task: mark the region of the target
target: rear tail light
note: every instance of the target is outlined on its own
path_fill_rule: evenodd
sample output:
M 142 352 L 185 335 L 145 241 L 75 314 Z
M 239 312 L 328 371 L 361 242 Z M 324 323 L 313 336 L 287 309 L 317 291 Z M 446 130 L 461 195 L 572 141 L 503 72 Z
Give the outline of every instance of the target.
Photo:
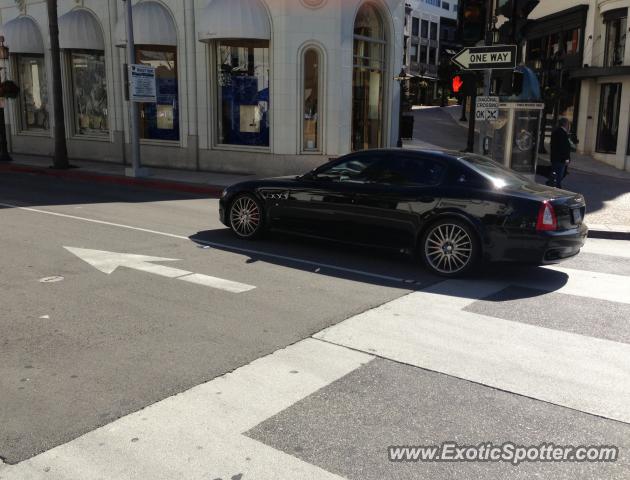
M 544 201 L 541 206 L 539 210 L 537 221 L 536 230 L 539 231 L 552 231 L 557 230 L 557 217 L 554 209 L 552 204 L 548 201 Z

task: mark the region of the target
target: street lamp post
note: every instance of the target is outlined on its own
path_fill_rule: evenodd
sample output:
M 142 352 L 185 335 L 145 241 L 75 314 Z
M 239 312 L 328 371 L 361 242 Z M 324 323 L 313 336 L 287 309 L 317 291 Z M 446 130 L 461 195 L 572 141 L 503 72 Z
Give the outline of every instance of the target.
M 404 89 L 403 82 L 408 80 L 412 77 L 407 74 L 405 68 L 403 67 L 400 72 L 398 76 L 393 79 L 399 82 L 400 90 L 400 99 L 399 118 L 398 135 L 397 148 L 403 148 L 402 133 L 403 116 L 404 102 Z
M 0 105 L 0 162 L 11 162 L 12 160 L 8 150 L 7 136 L 4 105 L 5 99 L 2 99 Z M 3 63 L 3 67 L 0 67 L 0 81 L 1 79 L 1 71 L 5 69 L 5 63 L 9 56 L 9 49 L 4 44 L 4 37 L 0 35 L 0 59 Z

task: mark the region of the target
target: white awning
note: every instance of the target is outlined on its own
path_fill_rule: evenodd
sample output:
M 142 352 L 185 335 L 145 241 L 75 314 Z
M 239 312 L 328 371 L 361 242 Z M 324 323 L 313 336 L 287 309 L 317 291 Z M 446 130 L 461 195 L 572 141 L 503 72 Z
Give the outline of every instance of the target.
M 198 26 L 198 37 L 200 41 L 205 42 L 220 39 L 248 39 L 271 40 L 271 30 L 267 12 L 263 5 L 257 0 L 210 0 L 207 6 L 201 11 Z
M 82 9 L 74 9 L 59 18 L 59 43 L 61 49 L 70 49 L 105 50 L 102 30 L 100 24 L 93 14 L 86 10 Z
M 135 5 L 132 9 L 134 33 L 134 43 L 138 45 L 152 45 L 177 46 L 177 31 L 172 17 L 169 11 L 159 3 L 151 1 L 144 1 Z M 123 15 L 119 20 L 117 24 L 115 41 L 118 47 L 126 47 L 126 39 L 125 12 L 123 9 Z
M 27 16 L 20 16 L 5 23 L 2 28 L 2 34 L 5 38 L 5 44 L 9 49 L 10 53 L 29 54 L 44 54 L 44 47 L 43 40 L 40 29 L 32 18 Z

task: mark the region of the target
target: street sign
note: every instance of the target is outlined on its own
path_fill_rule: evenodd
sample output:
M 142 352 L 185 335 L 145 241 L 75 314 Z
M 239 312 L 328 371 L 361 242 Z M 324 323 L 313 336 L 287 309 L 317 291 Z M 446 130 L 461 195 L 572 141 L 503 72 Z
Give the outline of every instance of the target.
M 129 85 L 130 91 L 129 93 L 130 101 L 142 103 L 157 103 L 157 98 L 156 87 L 155 68 L 149 66 L 133 64 L 135 65 L 129 65 Z
M 516 45 L 498 45 L 494 46 L 468 47 L 461 51 L 451 59 L 452 61 L 463 69 L 472 70 L 497 69 L 512 69 L 516 67 L 517 48 Z
M 257 287 L 215 277 L 191 272 L 161 265 L 156 265 L 152 262 L 178 261 L 174 259 L 104 251 L 70 247 L 65 246 L 65 249 L 100 271 L 109 275 L 120 267 L 146 272 L 164 277 L 188 282 L 233 293 L 243 293 L 254 289 Z
M 495 96 L 478 96 L 476 103 L 476 109 L 475 116 L 476 120 L 487 121 L 493 121 L 498 120 L 499 106 L 499 97 Z

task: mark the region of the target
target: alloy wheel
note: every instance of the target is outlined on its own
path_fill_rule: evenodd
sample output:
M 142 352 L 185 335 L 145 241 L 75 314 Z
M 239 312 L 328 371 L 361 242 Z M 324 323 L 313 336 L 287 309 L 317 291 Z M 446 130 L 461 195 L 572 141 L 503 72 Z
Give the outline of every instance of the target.
M 246 238 L 254 236 L 258 231 L 261 225 L 261 209 L 255 200 L 248 196 L 241 196 L 234 201 L 230 210 L 230 224 L 233 230 L 238 236 Z
M 426 260 L 430 267 L 443 274 L 453 275 L 465 269 L 470 263 L 473 256 L 473 243 L 470 235 L 464 228 L 456 224 L 444 223 L 436 226 L 432 229 L 426 237 L 424 248 Z

